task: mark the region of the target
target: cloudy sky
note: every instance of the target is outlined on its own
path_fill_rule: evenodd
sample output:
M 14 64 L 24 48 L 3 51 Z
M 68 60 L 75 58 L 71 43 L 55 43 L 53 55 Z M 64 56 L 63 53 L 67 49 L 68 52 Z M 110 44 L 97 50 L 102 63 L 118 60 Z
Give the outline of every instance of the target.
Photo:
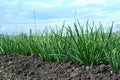
M 72 24 L 70 23 L 75 21 L 75 17 L 81 21 L 82 22 L 86 21 L 87 19 L 92 20 L 93 20 L 96 22 L 101 22 L 105 24 L 111 24 L 112 21 L 119 24 L 120 22 L 120 17 L 119 12 L 120 14 L 120 9 L 119 4 L 120 6 L 120 0 L 0 0 L 0 32 L 20 31 L 25 31 L 30 28 L 33 28 L 34 24 L 34 14 L 36 19 L 37 24 L 37 28 L 42 29 L 40 28 L 45 27 L 49 25 L 53 25 L 57 24 L 60 25 L 64 20 L 69 24 L 71 25 Z

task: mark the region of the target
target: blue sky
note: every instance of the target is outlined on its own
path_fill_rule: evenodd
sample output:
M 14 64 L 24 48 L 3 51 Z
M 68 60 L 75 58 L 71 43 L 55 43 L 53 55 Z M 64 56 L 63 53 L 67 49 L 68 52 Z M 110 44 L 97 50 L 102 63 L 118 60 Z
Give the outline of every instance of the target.
M 106 25 L 108 24 L 108 25 L 112 23 L 112 21 L 119 24 L 120 22 L 120 17 L 119 12 L 120 14 L 120 9 L 119 4 L 120 6 L 120 0 L 0 0 L 0 32 L 10 32 L 14 31 L 18 32 L 22 31 L 26 31 L 31 28 L 33 28 L 34 24 L 33 25 L 32 23 L 34 23 L 34 14 L 33 12 L 35 11 L 36 20 L 37 24 L 37 28 L 40 29 L 47 27 L 50 25 L 52 26 L 56 24 L 58 25 L 58 26 L 62 24 L 64 20 L 65 20 L 67 24 L 72 25 L 71 22 L 72 24 L 75 20 L 75 9 L 76 11 L 76 16 L 82 23 L 88 19 L 90 20 L 94 20 L 97 24 L 97 22 L 101 22 Z M 32 24 L 28 24 L 22 24 L 24 23 L 31 23 Z M 19 23 L 21 24 L 18 24 Z M 26 26 L 28 27 L 25 27 Z

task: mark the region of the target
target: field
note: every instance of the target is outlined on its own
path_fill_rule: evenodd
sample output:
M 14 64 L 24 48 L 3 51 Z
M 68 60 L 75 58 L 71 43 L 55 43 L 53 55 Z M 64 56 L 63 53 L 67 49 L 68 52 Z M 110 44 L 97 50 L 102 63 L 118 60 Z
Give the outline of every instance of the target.
M 0 54 L 1 52 L 0 59 L 0 72 L 1 78 L 13 78 L 11 77 L 15 78 L 10 80 L 26 80 L 26 79 L 30 80 L 34 79 L 35 80 L 43 79 L 44 80 L 54 80 L 58 79 L 63 80 L 79 80 L 77 79 L 86 80 L 97 80 L 95 79 L 102 80 L 100 79 L 107 80 L 105 79 L 112 80 L 110 79 L 116 80 L 120 79 L 120 73 L 119 75 L 120 67 L 120 37 L 119 33 L 112 33 L 113 23 L 111 25 L 109 29 L 105 32 L 101 23 L 100 25 L 96 27 L 93 21 L 90 25 L 89 21 L 87 21 L 85 25 L 81 25 L 79 21 L 76 23 L 74 23 L 74 29 L 69 26 L 62 25 L 61 29 L 56 28 L 56 30 L 50 28 L 50 31 L 47 31 L 32 33 L 29 35 L 22 33 L 18 35 L 9 35 L 1 36 L 0 39 Z M 15 75 L 13 76 L 9 75 L 11 74 Z M 21 78 L 19 77 L 22 76 Z

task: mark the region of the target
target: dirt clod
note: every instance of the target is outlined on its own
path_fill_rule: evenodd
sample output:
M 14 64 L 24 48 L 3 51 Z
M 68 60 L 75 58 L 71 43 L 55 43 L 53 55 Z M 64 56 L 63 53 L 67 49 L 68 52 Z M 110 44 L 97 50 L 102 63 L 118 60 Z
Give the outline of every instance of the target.
M 0 54 L 0 80 L 32 80 L 120 80 L 120 73 L 117 72 L 110 68 L 108 64 L 101 64 L 97 66 L 90 66 L 76 65 L 71 62 L 62 63 L 56 62 L 52 62 L 48 63 L 43 60 L 40 58 L 36 56 L 17 56 L 12 54 L 10 55 L 4 54 Z

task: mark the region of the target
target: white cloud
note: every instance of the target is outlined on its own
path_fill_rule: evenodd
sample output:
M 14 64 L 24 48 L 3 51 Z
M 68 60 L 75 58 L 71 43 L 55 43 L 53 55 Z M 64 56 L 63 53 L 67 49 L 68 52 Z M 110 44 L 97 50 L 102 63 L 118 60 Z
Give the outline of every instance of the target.
M 0 1 L 0 8 L 3 9 L 3 7 L 7 10 L 2 10 L 0 11 L 1 13 L 0 17 L 5 18 L 7 20 L 12 21 L 12 19 L 14 19 L 13 21 L 28 21 L 29 23 L 30 19 L 33 19 L 33 11 L 36 11 L 36 16 L 37 20 L 39 18 L 40 20 L 44 19 L 59 18 L 63 18 L 74 17 L 75 9 L 76 7 L 77 11 L 77 16 L 85 17 L 85 18 L 89 18 L 90 15 L 92 17 L 98 16 L 101 17 L 107 14 L 108 9 L 110 10 L 115 8 L 115 4 L 119 3 L 120 1 L 118 0 L 112 1 L 114 0 L 49 0 L 51 1 L 45 0 L 7 0 L 3 1 Z M 107 5 L 110 4 L 109 6 Z M 111 14 L 113 13 L 112 11 Z M 86 17 L 87 15 L 88 17 Z
M 25 1 L 25 3 L 23 3 L 23 5 L 29 8 L 33 9 L 37 9 L 50 8 L 57 7 L 61 5 L 60 3 L 50 3 L 37 1 Z
M 92 4 L 100 4 L 104 3 L 105 0 L 75 0 L 71 2 L 70 1 L 69 6 L 73 7 L 76 6 L 80 6 Z

